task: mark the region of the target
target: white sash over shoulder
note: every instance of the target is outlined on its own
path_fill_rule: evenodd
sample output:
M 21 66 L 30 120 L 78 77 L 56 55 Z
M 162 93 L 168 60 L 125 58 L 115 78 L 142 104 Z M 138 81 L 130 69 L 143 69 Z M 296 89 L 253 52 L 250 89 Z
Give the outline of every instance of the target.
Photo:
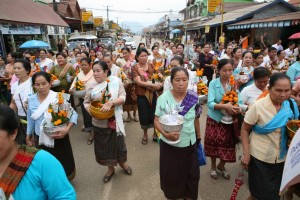
M 117 99 L 118 97 L 118 93 L 120 85 L 119 84 L 119 78 L 115 76 L 111 76 L 107 78 L 110 80 L 109 85 L 106 81 L 103 82 L 97 85 L 92 91 L 91 95 L 91 99 L 95 100 L 95 97 L 100 94 L 106 88 L 107 84 L 108 84 L 109 92 L 110 93 L 112 97 L 111 99 Z M 119 106 L 115 106 L 115 113 L 116 125 L 116 129 L 117 133 L 120 133 L 124 135 L 125 137 L 125 130 L 122 116 L 123 112 L 123 109 L 121 105 Z
M 20 98 L 17 96 L 23 92 L 28 90 L 29 87 L 31 91 L 31 95 L 33 92 L 32 85 L 32 81 L 30 77 L 28 80 L 22 83 L 16 87 L 16 90 L 13 96 L 14 99 Z

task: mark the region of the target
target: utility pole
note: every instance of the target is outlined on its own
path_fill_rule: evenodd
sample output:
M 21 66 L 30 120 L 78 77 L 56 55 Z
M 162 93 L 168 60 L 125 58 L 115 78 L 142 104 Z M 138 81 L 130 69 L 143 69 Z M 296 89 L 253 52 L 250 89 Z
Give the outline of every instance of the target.
M 117 23 L 118 25 L 118 21 L 119 17 L 115 17 L 117 18 Z
M 113 7 L 112 6 L 107 5 L 103 7 L 106 7 L 107 15 L 107 21 L 109 21 L 109 7 Z

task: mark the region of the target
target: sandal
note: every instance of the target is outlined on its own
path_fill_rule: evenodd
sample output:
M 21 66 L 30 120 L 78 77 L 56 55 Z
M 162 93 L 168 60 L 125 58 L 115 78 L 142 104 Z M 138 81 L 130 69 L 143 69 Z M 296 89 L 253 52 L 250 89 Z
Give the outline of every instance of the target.
M 211 178 L 216 179 L 218 179 L 218 175 L 216 170 L 211 170 L 210 173 Z
M 106 175 L 105 175 L 103 179 L 104 183 L 108 183 L 113 176 L 115 172 L 115 170 L 110 176 Z
M 146 138 L 147 139 L 143 138 L 141 142 L 143 145 L 147 145 L 148 139 Z
M 139 118 L 138 117 L 134 117 L 134 121 L 137 122 L 139 122 Z
M 230 178 L 230 173 L 227 172 L 226 169 L 223 169 L 223 170 L 218 167 L 217 166 L 217 170 L 219 170 L 222 174 L 223 178 L 226 178 L 224 179 L 229 180 Z
M 124 172 L 129 175 L 132 175 L 132 168 L 129 166 L 128 165 L 127 169 L 123 168 Z
M 87 145 L 91 145 L 93 142 L 94 138 L 92 139 L 88 139 L 87 144 Z

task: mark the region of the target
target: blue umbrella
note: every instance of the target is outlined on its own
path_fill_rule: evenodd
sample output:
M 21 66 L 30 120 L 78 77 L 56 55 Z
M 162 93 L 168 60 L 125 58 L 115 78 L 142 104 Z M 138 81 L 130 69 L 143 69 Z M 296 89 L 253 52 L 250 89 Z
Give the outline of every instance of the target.
M 28 41 L 22 44 L 19 48 L 48 48 L 49 46 L 49 44 L 45 42 L 37 40 L 31 40 L 29 41 Z
M 171 33 L 176 34 L 180 33 L 182 31 L 179 29 L 175 29 L 171 31 Z

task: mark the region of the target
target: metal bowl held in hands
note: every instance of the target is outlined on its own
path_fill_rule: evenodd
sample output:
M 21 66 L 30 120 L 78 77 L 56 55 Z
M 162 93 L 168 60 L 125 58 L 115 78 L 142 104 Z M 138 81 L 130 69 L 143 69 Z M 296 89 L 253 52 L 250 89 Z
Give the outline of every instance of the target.
M 44 132 L 47 136 L 51 136 L 51 135 L 61 131 L 65 129 L 67 126 L 66 122 L 65 124 L 64 124 L 57 126 L 48 126 L 46 123 L 43 128 Z
M 56 87 L 60 86 L 61 83 L 60 80 L 54 80 L 52 83 L 52 87 Z
M 80 98 L 84 98 L 86 93 L 86 90 L 77 90 L 79 91 L 75 90 L 73 93 L 74 96 Z
M 178 115 L 165 115 L 159 118 L 159 121 L 161 126 L 164 131 L 169 132 L 180 132 L 183 126 L 184 120 L 184 116 L 180 115 L 176 114 Z

